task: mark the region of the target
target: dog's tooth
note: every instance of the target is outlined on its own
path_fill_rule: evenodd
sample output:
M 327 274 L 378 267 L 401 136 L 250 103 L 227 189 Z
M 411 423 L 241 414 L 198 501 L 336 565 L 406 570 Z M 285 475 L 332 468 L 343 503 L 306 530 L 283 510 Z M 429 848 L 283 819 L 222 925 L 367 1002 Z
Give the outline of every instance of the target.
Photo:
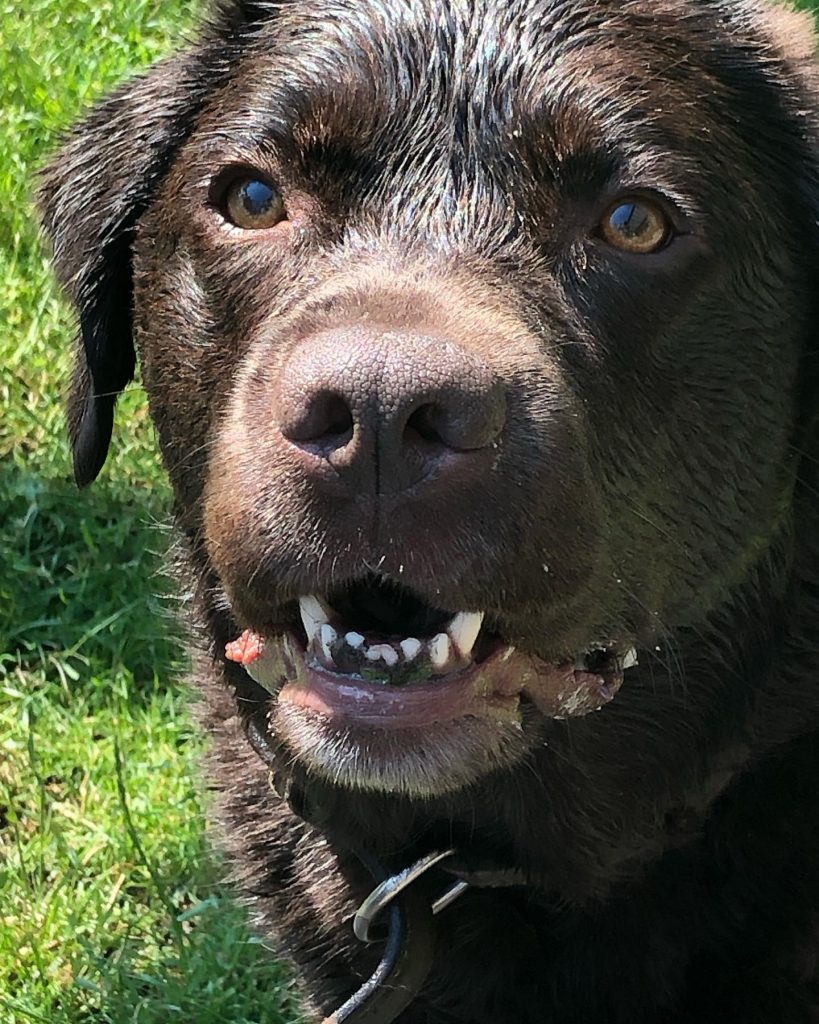
M 429 652 L 431 664 L 437 668 L 443 667 L 449 659 L 450 655 L 450 639 L 447 633 L 438 633 L 429 643 Z
M 302 621 L 307 635 L 308 643 L 314 638 L 324 624 L 329 622 L 330 616 L 329 609 L 315 596 L 309 595 L 299 598 L 299 609 Z
M 574 670 L 584 672 L 588 671 L 588 653 L 584 653 L 575 660 L 573 667 Z
M 337 639 L 337 631 L 328 623 L 324 623 L 320 629 L 320 644 L 323 657 L 329 665 L 333 665 L 334 661 L 331 648 Z
M 297 661 L 297 654 L 293 644 L 293 642 L 289 634 L 285 633 L 282 639 L 282 648 L 290 670 L 293 671 Z
M 447 631 L 460 656 L 465 659 L 470 655 L 481 628 L 484 616 L 483 612 L 461 612 L 454 616 L 448 627 Z
M 345 641 L 347 645 L 353 649 L 359 649 L 363 644 L 366 638 L 361 634 L 354 631 L 350 631 L 345 634 Z
M 624 671 L 635 666 L 638 664 L 637 650 L 632 646 L 623 654 L 621 661 L 621 666 Z
M 404 655 L 405 659 L 409 662 L 415 659 L 421 649 L 422 645 L 421 641 L 415 638 L 410 637 L 405 639 L 400 642 L 400 648 Z
M 373 661 L 383 660 L 388 667 L 394 667 L 398 661 L 398 655 L 394 648 L 389 644 L 375 644 L 370 646 L 366 652 L 365 656 L 368 660 Z

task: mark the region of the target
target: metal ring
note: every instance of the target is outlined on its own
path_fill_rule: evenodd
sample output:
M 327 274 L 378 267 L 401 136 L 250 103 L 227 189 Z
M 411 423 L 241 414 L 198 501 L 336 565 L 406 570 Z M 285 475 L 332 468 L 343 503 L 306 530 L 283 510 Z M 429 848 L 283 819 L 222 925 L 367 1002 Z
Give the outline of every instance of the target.
M 360 905 L 353 920 L 353 932 L 359 940 L 366 943 L 373 941 L 370 937 L 371 928 L 379 914 L 406 888 L 431 868 L 456 852 L 453 848 L 443 851 L 436 851 L 427 855 L 405 869 L 391 876 L 377 886 Z M 437 913 L 449 905 L 463 893 L 469 884 L 463 881 L 457 881 L 433 903 L 433 913 Z
M 435 916 L 458 899 L 469 887 L 470 883 L 463 880 L 459 880 L 452 884 L 432 905 L 432 911 Z

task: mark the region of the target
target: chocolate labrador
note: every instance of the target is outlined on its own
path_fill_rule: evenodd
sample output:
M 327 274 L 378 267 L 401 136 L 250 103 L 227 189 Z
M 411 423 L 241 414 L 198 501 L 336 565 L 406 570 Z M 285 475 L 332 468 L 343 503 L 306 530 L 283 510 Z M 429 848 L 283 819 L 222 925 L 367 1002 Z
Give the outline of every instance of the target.
M 80 340 L 69 415 L 78 484 L 92 482 L 107 457 L 116 398 L 140 364 L 187 548 L 197 618 L 211 644 L 198 669 L 227 846 L 260 925 L 299 968 L 308 1020 L 346 1004 L 331 1019 L 412 1024 L 791 1024 L 819 1020 L 819 382 L 819 87 L 809 17 L 755 0 L 224 0 L 194 43 L 103 100 L 68 138 L 46 172 L 40 199 L 59 277 L 79 312 Z

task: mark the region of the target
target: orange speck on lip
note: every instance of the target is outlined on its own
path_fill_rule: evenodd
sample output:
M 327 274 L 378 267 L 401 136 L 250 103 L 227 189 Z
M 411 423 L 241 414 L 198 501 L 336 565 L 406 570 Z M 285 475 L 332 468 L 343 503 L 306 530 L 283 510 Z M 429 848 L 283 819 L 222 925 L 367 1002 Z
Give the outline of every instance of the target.
M 245 630 L 239 638 L 226 644 L 225 651 L 225 656 L 229 660 L 245 666 L 251 664 L 261 656 L 264 646 L 264 639 L 252 630 Z

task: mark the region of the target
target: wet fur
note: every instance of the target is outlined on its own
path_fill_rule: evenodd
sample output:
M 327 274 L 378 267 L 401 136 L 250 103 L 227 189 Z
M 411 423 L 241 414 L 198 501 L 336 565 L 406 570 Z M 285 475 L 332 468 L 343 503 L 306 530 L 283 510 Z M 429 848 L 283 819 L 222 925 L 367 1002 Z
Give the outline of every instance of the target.
M 428 986 L 402 1024 L 730 1024 L 801 1024 L 819 1017 L 819 741 L 819 550 L 816 337 L 819 322 L 817 96 L 811 28 L 803 16 L 757 3 L 599 0 L 225 3 L 195 44 L 105 99 L 67 141 L 45 176 L 41 199 L 58 275 L 79 309 L 80 339 L 70 418 L 78 483 L 89 484 L 106 459 L 116 395 L 132 376 L 137 348 L 198 592 L 196 614 L 211 643 L 198 671 L 227 848 L 260 923 L 301 968 L 308 1012 L 328 1011 L 372 966 L 350 935 L 348 914 L 369 887 L 348 848 L 361 840 L 398 868 L 422 851 L 455 842 L 470 870 L 509 871 L 526 886 L 474 889 L 440 919 L 440 955 Z M 248 744 L 242 720 L 263 705 L 263 695 L 220 653 L 241 625 L 261 623 L 269 608 L 376 563 L 396 577 L 448 607 L 483 607 L 506 637 L 549 659 L 601 636 L 637 635 L 641 661 L 610 708 L 574 722 L 542 721 L 528 708 L 522 730 L 487 764 L 478 744 L 450 759 L 453 779 L 422 799 L 334 786 L 285 754 L 281 764 L 303 790 L 309 827 L 270 789 L 267 766 Z M 376 307 L 387 321 L 444 327 L 509 379 L 512 411 L 497 474 L 480 484 L 489 516 L 447 494 L 405 516 L 399 500 L 366 531 L 353 510 L 310 500 L 271 436 L 261 428 L 296 339 Z M 587 239 L 603 194 L 625 176 L 638 176 L 688 205 L 692 236 L 647 265 L 613 258 Z M 205 205 L 208 174 L 234 158 L 277 168 L 304 236 L 266 247 L 223 236 Z

